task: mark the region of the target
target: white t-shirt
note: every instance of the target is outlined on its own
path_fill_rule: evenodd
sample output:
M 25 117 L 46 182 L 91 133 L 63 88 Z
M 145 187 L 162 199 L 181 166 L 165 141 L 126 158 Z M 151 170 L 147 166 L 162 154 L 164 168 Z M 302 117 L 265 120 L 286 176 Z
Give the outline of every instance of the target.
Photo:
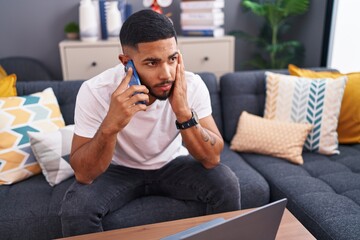
M 175 122 L 176 118 L 174 113 L 168 100 L 163 101 L 157 100 L 144 111 L 137 112 L 123 130 L 118 133 L 117 140 L 112 160 L 112 163 L 132 168 L 145 169 L 157 169 L 179 156 L 188 154 L 187 150 L 182 144 L 182 138 L 180 132 L 176 129 Z M 83 83 L 79 91 L 76 102 L 75 115 L 75 134 L 82 137 L 91 138 L 95 135 L 107 113 L 109 108 L 110 100 L 112 94 L 125 76 L 124 66 L 120 64 Z M 209 116 L 212 112 L 209 92 L 205 84 L 199 76 L 189 72 L 185 72 L 187 84 L 187 93 L 189 106 L 196 111 L 200 119 Z

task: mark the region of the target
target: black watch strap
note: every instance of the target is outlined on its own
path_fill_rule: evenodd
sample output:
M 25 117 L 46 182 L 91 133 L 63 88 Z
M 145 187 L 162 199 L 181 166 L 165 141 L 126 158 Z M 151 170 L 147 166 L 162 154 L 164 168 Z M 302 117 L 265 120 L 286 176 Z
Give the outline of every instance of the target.
M 178 129 L 183 130 L 194 126 L 198 124 L 199 122 L 196 112 L 192 109 L 191 112 L 192 112 L 192 116 L 190 120 L 180 123 L 176 120 L 175 122 L 177 130 Z

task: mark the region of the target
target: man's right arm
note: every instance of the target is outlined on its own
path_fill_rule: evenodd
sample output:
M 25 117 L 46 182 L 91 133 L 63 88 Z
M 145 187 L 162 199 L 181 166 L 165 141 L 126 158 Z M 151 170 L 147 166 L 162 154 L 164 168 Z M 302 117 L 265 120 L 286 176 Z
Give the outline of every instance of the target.
M 100 128 L 95 135 L 94 138 L 87 138 L 79 136 L 74 134 L 72 145 L 72 150 L 70 159 L 71 165 L 74 170 L 76 179 L 79 182 L 85 184 L 89 184 L 100 175 L 107 169 L 111 162 L 115 146 L 116 140 L 116 134 L 109 134 L 104 131 Z
M 136 112 L 146 110 L 146 104 L 136 104 L 137 102 L 142 101 L 148 102 L 148 89 L 142 85 L 135 85 L 128 88 L 128 84 L 131 78 L 132 70 L 129 70 L 126 76 L 113 93 L 110 100 L 109 109 L 105 117 L 95 135 L 91 139 L 74 134 L 70 158 L 70 163 L 75 173 L 76 180 L 81 183 L 86 184 L 90 184 L 109 167 L 112 159 L 116 143 L 117 135 L 128 123 Z M 134 95 L 135 92 L 141 92 L 146 94 L 138 94 Z

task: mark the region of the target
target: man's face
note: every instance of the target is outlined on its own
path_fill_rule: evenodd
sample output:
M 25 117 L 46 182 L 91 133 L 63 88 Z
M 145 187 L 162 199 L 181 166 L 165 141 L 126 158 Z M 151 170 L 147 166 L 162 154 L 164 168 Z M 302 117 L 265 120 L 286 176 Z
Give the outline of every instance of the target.
M 142 84 L 146 86 L 149 90 L 150 96 L 149 96 L 151 104 L 155 99 L 166 100 L 172 92 L 173 84 L 175 80 L 176 71 L 178 60 L 178 50 L 175 38 L 167 38 L 169 39 L 160 40 L 153 42 L 138 44 L 138 48 L 129 50 L 127 54 L 133 61 Z

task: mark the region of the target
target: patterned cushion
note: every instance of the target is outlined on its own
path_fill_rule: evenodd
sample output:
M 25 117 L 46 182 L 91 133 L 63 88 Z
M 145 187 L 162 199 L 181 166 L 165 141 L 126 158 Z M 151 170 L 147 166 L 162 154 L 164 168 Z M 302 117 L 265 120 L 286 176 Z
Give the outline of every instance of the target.
M 347 76 L 348 78 L 342 102 L 341 107 L 338 126 L 337 130 L 338 134 L 339 143 L 345 144 L 354 143 L 360 143 L 360 77 L 360 72 L 351 73 L 347 74 L 343 74 L 336 72 L 317 72 L 305 69 L 301 69 L 295 66 L 290 64 L 288 68 L 291 75 L 303 77 L 316 78 L 337 78 L 341 76 Z
M 69 125 L 56 131 L 47 133 L 37 132 L 28 132 L 30 139 L 31 147 L 36 159 L 38 162 L 46 179 L 51 186 L 55 186 L 68 178 L 74 175 L 74 173 L 70 165 L 64 158 L 66 156 L 70 154 L 73 135 L 74 129 L 74 125 Z
M 0 184 L 11 184 L 22 180 L 41 172 L 39 165 L 36 161 L 31 150 L 27 132 L 45 132 L 54 131 L 65 125 L 59 107 L 57 100 L 52 89 L 48 88 L 41 92 L 26 96 L 0 98 Z
M 17 78 L 15 74 L 11 74 L 2 78 L 0 76 L 0 97 L 8 97 L 17 96 L 16 86 L 16 82 Z
M 268 119 L 275 119 L 285 121 L 300 123 L 309 123 L 313 125 L 313 129 L 308 136 L 305 143 L 306 150 L 315 151 L 324 154 L 338 154 L 338 136 L 336 131 L 338 123 L 338 118 L 344 90 L 347 78 L 342 76 L 336 80 L 323 78 L 324 79 L 315 79 L 303 78 L 266 72 L 266 95 L 265 112 L 264 117 Z
M 244 111 L 240 116 L 236 133 L 232 139 L 230 148 L 235 151 L 259 153 L 286 159 L 297 164 L 303 164 L 302 151 L 305 140 L 308 134 L 312 130 L 312 125 L 308 124 L 293 123 L 264 119 L 258 116 L 250 114 Z

